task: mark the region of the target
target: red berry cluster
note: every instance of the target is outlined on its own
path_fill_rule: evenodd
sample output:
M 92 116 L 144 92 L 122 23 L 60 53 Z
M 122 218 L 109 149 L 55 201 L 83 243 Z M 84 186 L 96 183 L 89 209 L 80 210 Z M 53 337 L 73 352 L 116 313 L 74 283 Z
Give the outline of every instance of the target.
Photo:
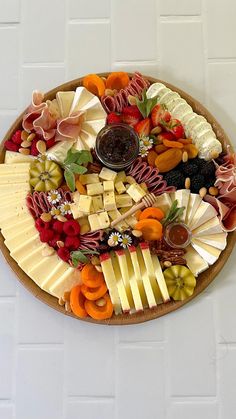
M 22 130 L 17 130 L 9 140 L 5 141 L 4 145 L 6 149 L 7 150 L 15 152 L 18 152 L 21 147 L 22 140 L 21 137 Z M 41 139 L 44 139 L 40 136 L 36 134 L 35 138 L 32 140 L 30 148 L 30 155 L 36 156 L 40 153 L 39 152 L 36 146 L 37 142 Z M 55 143 L 55 138 L 52 138 L 46 141 L 46 148 L 48 149 L 52 147 Z
M 43 221 L 40 217 L 35 221 L 35 225 L 39 233 L 41 242 L 46 243 L 52 247 L 56 250 L 58 255 L 63 261 L 68 262 L 70 258 L 70 252 L 79 248 L 80 242 L 80 237 L 79 239 L 80 231 L 80 227 L 79 223 L 75 220 L 71 219 L 64 222 L 57 220 L 52 220 L 48 222 Z M 65 246 L 59 247 L 57 242 L 63 242 Z

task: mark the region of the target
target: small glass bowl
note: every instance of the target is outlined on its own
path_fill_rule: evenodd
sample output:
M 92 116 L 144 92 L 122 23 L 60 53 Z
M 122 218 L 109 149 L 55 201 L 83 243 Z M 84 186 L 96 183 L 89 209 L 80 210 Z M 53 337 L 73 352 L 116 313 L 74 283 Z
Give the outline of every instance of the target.
M 172 247 L 177 248 L 183 248 L 187 247 L 190 243 L 191 242 L 192 234 L 186 224 L 179 222 L 173 222 L 175 223 L 170 223 L 166 228 L 164 234 L 164 238 L 167 244 Z M 184 236 L 182 241 L 181 243 L 173 240 L 173 229 L 177 230 L 176 231 L 177 236 L 181 238 L 180 234 L 182 229 L 182 235 L 184 230 L 186 234 L 186 240 Z
M 132 163 L 137 157 L 139 153 L 139 138 L 136 132 L 130 126 L 125 124 L 120 123 L 118 124 L 114 124 L 108 125 L 101 129 L 97 136 L 95 146 L 95 150 L 97 155 L 99 159 L 106 167 L 116 170 L 120 170 L 125 169 L 132 164 Z

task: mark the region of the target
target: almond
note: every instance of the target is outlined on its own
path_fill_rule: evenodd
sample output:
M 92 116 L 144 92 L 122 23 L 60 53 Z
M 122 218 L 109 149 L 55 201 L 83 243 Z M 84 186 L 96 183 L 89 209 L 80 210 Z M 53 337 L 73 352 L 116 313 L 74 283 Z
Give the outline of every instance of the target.
M 92 256 L 91 259 L 91 263 L 94 265 L 100 265 L 100 259 L 96 256 Z
M 101 307 L 105 306 L 106 302 L 104 298 L 101 298 L 99 299 L 95 302 L 97 306 Z
M 36 143 L 36 147 L 40 154 L 44 154 L 46 151 L 46 143 L 44 141 L 40 140 Z
M 58 221 L 65 222 L 67 221 L 67 218 L 62 215 L 59 215 L 56 217 Z
M 163 264 L 163 266 L 167 268 L 172 266 L 172 265 L 171 261 L 164 261 Z
M 21 134 L 21 139 L 22 141 L 26 141 L 29 135 L 30 134 L 26 131 L 22 131 Z
M 105 95 L 108 96 L 114 96 L 115 95 L 114 90 L 110 89 L 105 89 Z
M 139 230 L 134 230 L 136 229 L 132 230 L 132 234 L 134 237 L 138 237 L 137 238 L 142 236 L 142 232 Z
M 29 155 L 30 153 L 30 152 L 29 148 L 21 148 L 19 149 L 19 153 L 20 153 L 24 155 Z
M 62 241 L 57 241 L 56 243 L 59 248 L 64 247 L 64 242 Z
M 187 151 L 184 151 L 182 156 L 182 160 L 185 164 L 188 160 L 188 155 Z
M 21 146 L 21 147 L 26 148 L 30 147 L 30 143 L 26 140 L 24 141 L 22 141 Z
M 191 181 L 189 177 L 185 179 L 185 187 L 186 189 L 190 189 Z
M 218 189 L 219 188 L 214 187 L 210 187 L 209 190 L 210 195 L 215 196 L 217 196 L 219 192 Z
M 205 187 L 203 187 L 199 190 L 199 194 L 201 198 L 204 198 L 205 194 L 206 196 L 207 190 Z
M 136 97 L 132 95 L 128 95 L 128 101 L 130 105 L 137 105 L 137 98 Z
M 64 301 L 63 297 L 60 297 L 58 301 L 58 303 L 60 306 L 64 306 L 65 304 L 65 299 Z
M 36 134 L 35 133 L 31 133 L 27 138 L 28 143 L 29 142 L 33 142 L 32 141 L 36 136 Z
M 51 214 L 49 213 L 42 213 L 40 217 L 42 220 L 42 221 L 46 222 L 50 222 L 52 218 Z
M 95 265 L 95 269 L 99 272 L 103 272 L 102 269 L 101 265 Z
M 42 256 L 44 256 L 44 257 L 53 255 L 55 252 L 55 251 L 52 247 L 48 246 L 46 246 L 42 251 Z
M 153 128 L 150 133 L 153 135 L 157 135 L 161 133 L 162 132 L 162 128 L 159 126 L 157 126 Z

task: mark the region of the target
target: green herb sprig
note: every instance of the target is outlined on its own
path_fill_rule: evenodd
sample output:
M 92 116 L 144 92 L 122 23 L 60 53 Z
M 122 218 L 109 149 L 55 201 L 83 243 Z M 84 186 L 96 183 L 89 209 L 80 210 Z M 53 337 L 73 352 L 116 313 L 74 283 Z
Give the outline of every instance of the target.
M 185 209 L 185 207 L 178 207 L 178 202 L 176 199 L 172 204 L 171 208 L 170 208 L 165 217 L 161 222 L 164 227 L 173 222 L 176 221 L 180 218 L 183 213 Z
M 136 99 L 137 106 L 143 117 L 144 118 L 148 117 L 155 105 L 157 104 L 158 100 L 158 96 L 156 96 L 152 98 L 147 98 L 145 89 L 144 91 L 143 89 L 142 96 L 142 100 Z
M 77 251 L 72 251 L 70 254 L 72 261 L 72 263 L 74 267 L 78 267 L 79 263 L 83 263 L 85 264 L 89 262 L 89 258 L 85 255 L 99 255 L 99 252 L 90 250 L 75 250 Z
M 84 166 L 88 163 L 93 161 L 91 153 L 87 150 L 77 151 L 72 151 L 72 149 L 71 148 L 68 152 L 63 164 L 64 172 L 64 176 L 67 184 L 71 191 L 74 192 L 75 190 L 75 174 L 83 174 L 87 172 L 87 168 Z

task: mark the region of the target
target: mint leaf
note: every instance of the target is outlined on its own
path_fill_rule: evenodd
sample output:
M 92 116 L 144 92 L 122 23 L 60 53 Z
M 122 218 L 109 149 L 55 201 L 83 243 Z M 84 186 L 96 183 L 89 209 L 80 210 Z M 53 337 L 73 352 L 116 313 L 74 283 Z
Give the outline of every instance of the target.
M 89 162 L 92 162 L 93 160 L 92 156 L 90 151 L 86 150 L 82 150 L 78 152 L 80 154 L 77 154 L 77 158 L 76 163 L 79 164 L 85 164 Z
M 87 168 L 79 165 L 80 164 L 74 163 L 72 163 L 69 165 L 69 169 L 74 173 L 79 174 L 83 174 L 87 172 Z
M 153 108 L 157 103 L 158 99 L 158 96 L 151 98 L 147 98 L 145 89 L 144 91 L 143 89 L 142 96 L 142 100 L 136 99 L 137 106 L 143 117 L 144 118 L 148 117 L 151 112 Z
M 70 164 L 74 162 L 76 162 L 77 158 L 77 156 L 76 151 L 74 154 L 72 150 L 73 149 L 69 149 L 67 153 L 66 159 L 64 160 L 64 164 L 66 165 Z
M 84 264 L 89 262 L 89 258 L 85 255 L 99 254 L 99 252 L 90 250 L 76 250 L 78 251 L 73 251 L 70 253 L 72 261 L 72 264 L 76 267 L 77 267 L 79 263 L 84 263 Z
M 65 179 L 68 186 L 73 193 L 75 190 L 75 178 L 73 173 L 70 169 L 66 168 L 64 174 Z
M 163 225 L 164 226 L 178 220 L 180 218 L 184 211 L 185 207 L 178 207 L 178 202 L 176 199 L 172 204 L 171 208 L 170 208 L 165 217 L 161 222 Z

